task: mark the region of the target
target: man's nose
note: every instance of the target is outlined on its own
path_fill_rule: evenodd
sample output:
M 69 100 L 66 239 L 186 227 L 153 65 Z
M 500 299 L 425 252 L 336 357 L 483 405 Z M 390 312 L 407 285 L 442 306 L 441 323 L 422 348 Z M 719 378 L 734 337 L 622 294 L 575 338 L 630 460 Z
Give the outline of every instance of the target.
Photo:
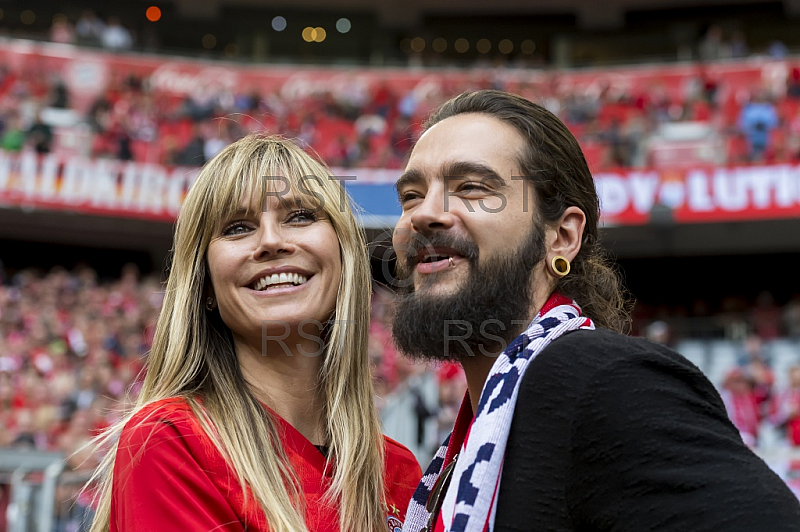
M 428 191 L 421 203 L 413 211 L 410 216 L 410 220 L 412 229 L 419 233 L 425 234 L 433 230 L 437 230 L 448 229 L 452 227 L 454 222 L 454 217 L 450 210 L 450 208 L 443 187 L 437 187 Z

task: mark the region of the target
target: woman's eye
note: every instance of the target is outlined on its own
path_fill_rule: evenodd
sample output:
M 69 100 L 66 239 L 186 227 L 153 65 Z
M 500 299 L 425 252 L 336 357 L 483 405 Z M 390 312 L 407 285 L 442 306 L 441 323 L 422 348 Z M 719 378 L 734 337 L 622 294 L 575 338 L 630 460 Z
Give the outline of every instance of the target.
M 244 234 L 250 231 L 251 227 L 247 224 L 243 222 L 234 222 L 226 227 L 223 231 L 223 235 L 237 235 Z
M 286 221 L 290 223 L 300 224 L 309 223 L 317 221 L 317 216 L 311 211 L 305 210 L 293 211 L 295 212 L 290 213 Z

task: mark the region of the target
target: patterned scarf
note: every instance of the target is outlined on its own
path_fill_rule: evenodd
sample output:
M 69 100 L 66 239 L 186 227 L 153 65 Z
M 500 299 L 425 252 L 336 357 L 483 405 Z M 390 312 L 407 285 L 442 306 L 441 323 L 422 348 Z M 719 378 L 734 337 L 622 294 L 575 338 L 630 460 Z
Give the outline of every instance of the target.
M 595 329 L 593 322 L 583 315 L 575 302 L 558 294 L 553 294 L 526 331 L 514 340 L 495 361 L 482 390 L 477 410 L 466 445 L 461 448 L 449 487 L 442 504 L 441 515 L 446 532 L 491 532 L 494 528 L 497 499 L 506 445 L 521 381 L 530 362 L 551 342 L 566 332 L 581 329 Z M 430 515 L 426 509 L 426 502 L 437 479 L 442 472 L 451 434 L 439 449 L 424 475 L 408 507 L 403 532 L 418 532 L 427 525 Z

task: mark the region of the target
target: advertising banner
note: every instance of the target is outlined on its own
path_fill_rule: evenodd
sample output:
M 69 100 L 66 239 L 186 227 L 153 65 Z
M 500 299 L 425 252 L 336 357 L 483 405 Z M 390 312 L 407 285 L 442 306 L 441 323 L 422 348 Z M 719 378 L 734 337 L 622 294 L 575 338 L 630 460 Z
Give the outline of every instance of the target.
M 800 217 L 800 164 L 783 165 L 630 170 L 596 173 L 594 177 L 600 198 L 603 221 L 606 226 L 669 223 L 729 222 Z M 198 174 L 198 168 L 170 168 L 159 165 L 55 155 L 40 157 L 31 152 L 13 154 L 0 152 L 0 206 L 65 210 L 83 213 L 174 221 L 187 190 Z M 360 207 L 364 223 L 388 225 L 401 214 L 393 187 L 400 170 L 350 169 L 333 169 L 334 176 L 342 182 Z

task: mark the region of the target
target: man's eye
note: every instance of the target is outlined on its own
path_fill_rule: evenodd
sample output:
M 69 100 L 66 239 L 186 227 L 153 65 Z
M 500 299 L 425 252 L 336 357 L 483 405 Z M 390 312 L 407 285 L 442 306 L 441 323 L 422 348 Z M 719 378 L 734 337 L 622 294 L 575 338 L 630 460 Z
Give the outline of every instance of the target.
M 410 201 L 421 198 L 421 195 L 415 192 L 404 192 L 399 195 L 400 203 L 404 204 Z
M 244 234 L 250 231 L 251 229 L 250 225 L 244 222 L 238 221 L 240 222 L 234 222 L 225 227 L 225 228 L 222 232 L 223 235 L 237 235 Z
M 317 215 L 311 211 L 307 210 L 299 210 L 291 212 L 287 218 L 287 223 L 302 224 L 309 223 L 317 221 Z
M 464 183 L 459 189 L 460 192 L 472 193 L 473 192 L 483 192 L 487 191 L 487 187 L 479 183 Z

